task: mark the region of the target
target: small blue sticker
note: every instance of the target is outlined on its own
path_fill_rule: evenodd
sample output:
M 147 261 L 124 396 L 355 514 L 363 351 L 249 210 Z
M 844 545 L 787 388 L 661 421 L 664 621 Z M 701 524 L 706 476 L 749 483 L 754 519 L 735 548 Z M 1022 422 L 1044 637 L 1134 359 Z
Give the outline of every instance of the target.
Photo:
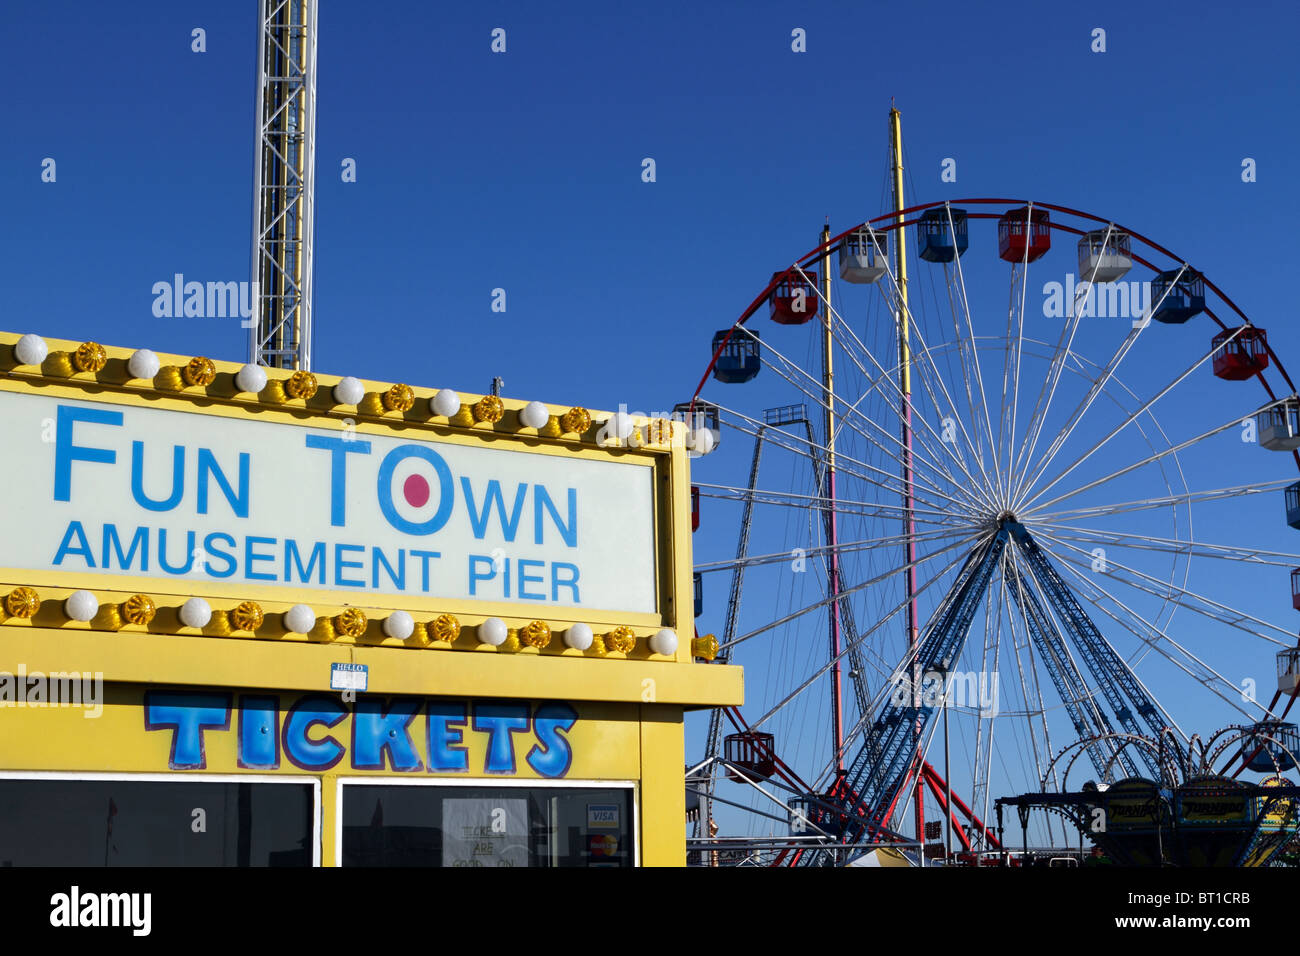
M 368 666 L 364 665 L 344 663 L 332 663 L 331 668 L 331 675 L 330 686 L 332 690 L 348 690 L 358 692 L 366 692 L 368 685 Z

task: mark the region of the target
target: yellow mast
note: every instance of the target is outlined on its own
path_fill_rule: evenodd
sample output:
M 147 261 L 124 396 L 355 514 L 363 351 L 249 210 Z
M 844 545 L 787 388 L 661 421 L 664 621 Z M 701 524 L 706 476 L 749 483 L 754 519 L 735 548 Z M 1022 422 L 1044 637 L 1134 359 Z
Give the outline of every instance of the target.
M 894 207 L 896 228 L 894 232 L 895 264 L 898 292 L 897 325 L 899 341 L 899 380 L 902 404 L 902 425 L 905 544 L 905 571 L 909 651 L 912 656 L 912 686 L 914 695 L 919 694 L 921 676 L 916 656 L 919 640 L 916 602 L 915 555 L 913 496 L 909 315 L 907 288 L 907 264 L 902 211 L 905 207 L 901 137 L 901 113 L 891 105 L 890 118 L 890 132 Z M 915 729 L 915 758 L 912 772 L 917 782 L 915 789 L 915 820 L 917 840 L 924 846 L 924 792 L 920 784 L 921 763 L 923 758 L 922 724 L 918 719 Z

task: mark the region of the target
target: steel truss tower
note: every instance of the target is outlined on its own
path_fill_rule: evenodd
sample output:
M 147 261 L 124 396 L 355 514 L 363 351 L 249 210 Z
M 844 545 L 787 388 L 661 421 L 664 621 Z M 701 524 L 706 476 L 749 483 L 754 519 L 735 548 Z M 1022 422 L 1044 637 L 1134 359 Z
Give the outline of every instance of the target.
M 256 283 L 250 320 L 250 361 L 269 367 L 311 370 L 316 67 L 316 34 L 317 0 L 259 0 L 257 107 L 257 137 L 254 166 L 252 277 Z

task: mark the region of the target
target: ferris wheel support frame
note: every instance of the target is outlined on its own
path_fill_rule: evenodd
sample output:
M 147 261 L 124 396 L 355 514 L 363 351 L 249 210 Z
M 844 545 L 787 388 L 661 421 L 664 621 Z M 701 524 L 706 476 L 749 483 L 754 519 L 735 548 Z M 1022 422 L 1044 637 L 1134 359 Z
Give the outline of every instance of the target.
M 1082 613 L 1077 600 L 1066 600 L 1060 596 L 1067 594 L 1071 598 L 1075 597 L 1069 591 L 1059 573 L 1054 573 L 1055 569 L 1048 562 L 1045 569 L 1037 566 L 1029 550 L 1025 548 L 1024 542 L 1018 540 L 1016 549 L 1008 549 L 1014 552 L 1021 552 L 1028 566 L 1023 575 L 1017 575 L 1015 579 L 1031 599 L 1034 591 L 1026 585 L 1032 584 L 1037 590 L 1039 595 L 1046 595 L 1045 604 L 1051 605 L 1052 609 L 1060 616 L 1063 628 L 1068 632 L 1083 653 L 1084 663 L 1102 688 L 1113 689 L 1129 699 L 1127 703 L 1122 701 L 1116 709 L 1116 714 L 1125 725 L 1125 730 L 1130 735 L 1140 733 L 1136 721 L 1137 717 L 1162 739 L 1165 732 L 1167 724 L 1172 722 L 1147 693 L 1140 680 L 1118 655 L 1114 648 L 1107 643 L 1090 619 L 1083 623 L 1087 614 L 1076 615 L 1076 609 Z M 733 326 L 726 336 L 715 337 L 716 346 L 712 362 L 702 378 L 692 403 L 699 397 L 699 393 L 712 371 L 722 350 L 727 347 L 727 342 L 731 335 L 747 321 L 769 296 L 776 285 L 785 278 L 797 272 L 802 274 L 804 265 L 812 266 L 819 258 L 823 269 L 823 276 L 829 276 L 829 251 L 832 246 L 849 234 L 866 225 L 888 220 L 888 224 L 876 227 L 877 232 L 885 232 L 899 230 L 896 235 L 895 262 L 904 245 L 905 227 L 919 221 L 907 219 L 909 214 L 920 210 L 931 209 L 937 206 L 950 206 L 954 203 L 987 204 L 1012 204 L 1018 201 L 999 199 L 970 199 L 968 200 L 955 200 L 945 203 L 929 203 L 911 208 L 896 208 L 891 212 L 846 231 L 839 236 L 833 238 L 829 237 L 829 227 L 822 230 L 822 241 L 817 248 L 798 261 L 784 273 L 777 273 L 762 294 L 756 298 L 751 305 Z M 1271 362 L 1261 364 L 1253 374 L 1263 387 L 1271 400 L 1270 405 L 1262 407 L 1261 412 L 1281 403 L 1273 389 L 1268 377 L 1264 374 L 1264 369 L 1267 364 L 1272 364 L 1276 372 L 1291 390 L 1294 397 L 1295 386 L 1284 366 L 1278 359 L 1273 347 L 1267 343 L 1262 334 L 1251 332 L 1252 338 L 1261 347 L 1256 349 L 1266 354 Z M 1095 216 L 1065 207 L 1046 203 L 1034 203 L 1027 206 L 1026 219 L 1030 218 L 1033 208 L 1054 210 L 1105 225 L 1107 238 L 1114 232 L 1121 231 L 1121 227 Z M 1203 279 L 1205 286 L 1219 298 L 1222 304 L 1241 318 L 1244 324 L 1243 328 L 1256 328 L 1250 320 L 1233 301 L 1227 297 L 1213 282 L 1196 273 L 1198 280 Z M 1164 256 L 1177 260 L 1176 256 L 1168 250 L 1133 231 L 1124 229 L 1123 232 Z M 1039 498 L 1031 498 L 1026 502 L 1020 502 L 1029 508 L 1029 512 L 1051 511 L 1049 506 L 1056 503 L 1060 498 L 1055 498 L 1032 507 L 1037 501 L 1041 501 L 1042 493 L 1047 489 L 1039 489 Z M 834 405 L 836 398 L 832 391 L 828 398 L 824 388 L 822 395 L 828 426 L 835 420 Z M 1135 412 L 1099 444 L 1103 444 L 1116 433 L 1122 429 L 1144 411 L 1165 393 L 1161 393 Z M 1050 223 L 1050 228 L 1082 236 L 1091 235 L 1082 229 L 1074 228 L 1070 225 L 1058 221 Z M 1222 329 L 1234 333 L 1241 330 L 1235 329 L 1230 330 L 1221 318 L 1211 308 L 1207 307 L 1204 310 L 1208 317 Z M 1049 457 L 1045 462 L 1040 459 L 1042 466 L 1033 476 L 1033 480 L 1026 480 L 1022 482 L 1022 486 L 1031 486 L 1050 462 L 1050 458 L 1057 450 L 1055 446 L 1048 450 Z M 907 310 L 898 307 L 897 312 L 902 314 L 897 326 L 900 337 L 907 332 L 908 318 Z M 903 374 L 910 370 L 910 361 L 902 361 L 910 358 L 909 353 L 900 348 L 900 386 Z M 1154 265 L 1140 254 L 1132 254 L 1131 261 L 1144 266 L 1158 273 L 1161 271 Z M 1057 524 L 1063 512 L 1032 516 L 1035 522 L 1042 520 L 1050 527 L 1053 523 L 1052 518 L 1057 519 Z M 1009 475 L 1019 468 L 1021 455 L 1032 455 L 1034 450 L 1031 444 L 1026 452 L 1026 447 L 1022 445 L 1020 451 L 1020 455 L 1016 455 L 1013 463 L 1016 467 L 1008 476 L 1008 481 L 1014 480 Z M 994 213 L 973 212 L 966 215 L 969 219 L 992 219 L 1003 218 Z M 1176 496 L 1171 493 L 1170 501 L 1186 499 L 1191 500 L 1203 495 L 1210 495 L 1210 492 L 1199 492 Z M 1065 474 L 1058 475 L 1054 481 L 1059 481 L 1084 459 L 1096 451 L 1098 446 L 1094 446 L 1078 461 L 1068 467 Z M 1182 275 L 1189 269 L 1185 261 L 1178 265 L 1176 260 L 1174 267 L 1167 271 L 1171 276 L 1176 269 L 1178 277 Z M 1041 635 L 1032 643 L 1038 647 L 1039 653 L 1045 660 L 1050 659 L 1051 655 L 1045 653 Z M 905 471 L 905 480 L 903 484 L 905 492 L 913 491 L 912 476 Z M 1022 318 L 1024 308 L 1023 301 L 1025 289 L 1024 274 L 1020 270 L 1021 285 L 1020 292 Z M 1279 691 L 1273 698 L 1273 702 L 1266 709 L 1270 716 L 1283 693 Z M 1022 603 L 1021 608 L 1022 619 L 1028 624 L 1035 619 L 1033 614 L 1027 613 Z M 1043 534 L 1044 542 L 1060 543 L 1052 534 L 1045 530 Z M 1047 611 L 1041 603 L 1038 610 L 1043 621 L 1051 621 Z M 1037 439 L 1037 429 L 1030 429 L 1026 434 L 1026 441 Z M 910 465 L 910 441 L 905 452 L 904 465 Z M 917 778 L 919 787 L 923 780 L 915 770 L 908 775 L 908 779 Z M 910 412 L 910 401 L 904 400 L 901 408 L 904 413 Z M 871 477 L 865 478 L 881 488 L 886 487 L 878 479 Z M 1114 765 L 1121 754 L 1113 754 L 1107 762 L 1108 765 Z M 1300 448 L 1292 452 L 1292 456 L 1300 466 Z M 828 316 L 828 320 L 826 324 L 826 335 L 828 339 L 833 333 Z M 1164 456 L 1168 452 L 1162 452 L 1145 461 L 1154 461 Z M 1125 472 L 1121 472 L 1104 477 L 1098 481 L 1107 481 Z M 914 570 L 917 562 L 907 561 L 907 570 Z M 829 307 L 829 287 L 822 295 Z M 1221 335 L 1216 337 L 1214 344 L 1216 348 L 1225 337 Z M 915 532 L 909 527 L 907 535 L 909 544 Z M 1095 392 L 1088 394 L 1086 401 L 1089 405 L 1095 396 Z M 1075 574 L 1075 569 L 1067 565 L 1062 565 L 1063 569 Z M 915 506 L 913 501 L 907 500 L 905 504 L 904 512 L 908 513 L 907 505 Z M 1185 654 L 1189 652 L 1175 644 L 1173 648 Z M 923 838 L 923 827 L 918 827 L 918 839 Z M 922 384 L 924 384 L 924 367 L 918 368 L 921 375 Z M 1294 704 L 1294 695 L 1288 701 L 1287 710 Z M 1120 608 L 1129 614 L 1133 614 L 1126 606 L 1121 604 Z M 851 787 L 846 786 L 843 791 L 848 794 L 854 791 Z M 1014 442 L 1016 431 L 1013 424 L 1011 435 Z M 1130 255 L 1126 242 L 1124 248 L 1124 255 Z M 897 273 L 890 278 L 895 280 L 896 289 L 898 285 Z M 894 304 L 898 305 L 901 297 L 896 294 Z M 1201 663 L 1194 657 L 1189 657 L 1193 664 Z M 830 426 L 827 430 L 828 439 L 833 433 Z M 1157 638 L 1163 635 L 1163 631 L 1154 632 Z M 833 650 L 833 662 L 838 661 L 839 655 L 835 655 Z M 1015 356 L 1018 362 L 1019 357 L 1018 346 L 1013 346 L 1017 349 Z M 1238 378 L 1242 376 L 1225 375 L 1220 377 Z M 1170 451 L 1176 451 L 1184 447 L 1180 445 L 1176 448 L 1171 448 Z M 1182 378 L 1171 384 L 1170 388 L 1182 381 Z M 911 438 L 910 433 L 904 432 L 904 438 Z M 923 446 L 928 447 L 923 436 L 921 436 Z M 1199 436 L 1191 441 L 1198 441 L 1206 436 Z M 1156 309 L 1152 309 L 1146 313 L 1149 317 Z M 1216 355 L 1216 365 L 1215 374 L 1219 374 Z M 1012 406 L 1011 415 L 1015 415 L 1015 406 Z M 1150 648 L 1155 646 L 1144 638 Z M 803 278 L 806 284 L 809 277 L 805 274 Z M 900 201 L 894 205 L 900 207 L 904 204 Z M 912 653 L 911 658 L 914 662 L 917 655 Z M 1020 486 L 1014 489 L 1019 496 Z M 801 850 L 801 855 L 806 854 L 808 850 Z M 953 478 L 953 474 L 946 474 L 949 479 Z M 1025 228 L 1027 233 L 1029 224 L 1027 221 Z M 1109 610 L 1103 609 L 1109 614 L 1114 617 Z M 1012 393 L 1018 398 L 1019 392 Z M 1059 643 L 1060 636 L 1058 633 L 1056 637 Z M 1112 364 L 1117 364 L 1112 356 Z M 1174 743 L 1178 744 L 1178 740 L 1174 737 Z M 951 802 L 946 809 L 951 810 Z M 1176 277 L 1172 284 L 1178 283 Z M 799 383 L 792 382 L 797 388 Z M 871 436 L 864 435 L 869 441 Z M 717 342 L 717 338 L 722 338 L 721 342 Z M 1151 590 L 1143 586 L 1142 590 Z M 1167 287 L 1164 295 L 1168 295 Z M 1052 555 L 1057 556 L 1054 549 Z M 1181 606 L 1181 602 L 1173 602 Z M 1070 626 L 1078 623 L 1078 627 Z M 1236 336 L 1230 335 L 1229 340 Z M 1179 543 L 1172 540 L 1171 544 Z M 1051 396 L 1048 396 L 1049 406 Z M 1133 571 L 1135 575 L 1141 572 Z M 848 470 L 853 471 L 852 465 Z M 1190 369 L 1183 377 L 1190 373 Z M 1007 514 L 1014 519 L 1014 515 Z M 1118 761 L 1124 763 L 1122 758 Z M 1196 546 L 1196 541 L 1191 543 Z M 1148 579 L 1143 575 L 1143 580 Z M 1133 713 L 1136 709 L 1136 717 Z M 1122 757 L 1128 757 L 1126 753 Z M 867 369 L 863 368 L 864 374 Z M 1133 705 L 1131 710 L 1129 704 Z M 1068 700 L 1068 696 L 1063 697 Z

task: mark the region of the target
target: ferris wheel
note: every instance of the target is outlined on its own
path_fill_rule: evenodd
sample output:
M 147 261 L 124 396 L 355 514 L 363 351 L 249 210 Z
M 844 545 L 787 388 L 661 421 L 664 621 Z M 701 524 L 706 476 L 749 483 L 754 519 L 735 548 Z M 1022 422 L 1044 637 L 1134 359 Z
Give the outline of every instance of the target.
M 978 198 L 911 205 L 831 235 L 770 279 L 732 326 L 714 335 L 710 362 L 687 410 L 715 431 L 717 449 L 693 467 L 696 543 L 697 629 L 716 633 L 719 658 L 745 666 L 746 705 L 703 716 L 688 736 L 687 805 L 695 809 L 695 861 L 814 865 L 841 862 L 879 843 L 947 840 L 958 851 L 977 855 L 999 846 L 988 815 L 995 795 L 1059 787 L 1056 756 L 1080 748 L 1098 784 L 1159 776 L 1152 741 L 1183 751 L 1227 723 L 1267 728 L 1246 753 L 1225 756 L 1222 773 L 1289 769 L 1297 731 L 1284 721 L 1300 676 L 1292 607 L 1300 609 L 1300 557 L 1290 536 L 1300 525 L 1300 400 L 1267 335 L 1206 276 L 1162 246 L 1113 220 L 1050 203 Z M 1285 743 L 1259 758 L 1263 739 Z M 922 260 L 909 276 L 906 249 Z

